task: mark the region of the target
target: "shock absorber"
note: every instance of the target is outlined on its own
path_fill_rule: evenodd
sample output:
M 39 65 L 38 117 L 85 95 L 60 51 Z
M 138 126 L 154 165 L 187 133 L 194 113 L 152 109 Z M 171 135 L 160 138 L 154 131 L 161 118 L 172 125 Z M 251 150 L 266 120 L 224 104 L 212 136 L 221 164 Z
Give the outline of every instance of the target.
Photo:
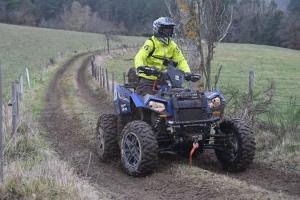
M 167 117 L 167 115 L 166 115 L 162 114 L 164 115 L 159 115 L 155 121 L 154 123 L 153 130 L 154 132 L 158 132 L 160 127 L 159 126 L 159 125 L 161 121 L 161 119 L 164 119 L 162 118 L 166 119 Z
M 159 130 L 159 124 L 161 121 L 161 117 L 158 117 L 155 121 L 153 128 L 154 133 L 155 132 L 158 132 Z

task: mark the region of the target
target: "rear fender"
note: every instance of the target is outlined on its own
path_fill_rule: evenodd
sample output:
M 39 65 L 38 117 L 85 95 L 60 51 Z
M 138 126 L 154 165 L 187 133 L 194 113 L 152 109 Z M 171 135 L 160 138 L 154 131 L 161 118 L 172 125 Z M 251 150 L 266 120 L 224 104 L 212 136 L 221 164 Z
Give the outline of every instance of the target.
M 115 86 L 114 93 L 114 104 L 116 112 L 118 115 L 121 114 L 129 114 L 130 112 L 130 97 L 133 92 L 129 89 L 118 85 L 119 86 Z

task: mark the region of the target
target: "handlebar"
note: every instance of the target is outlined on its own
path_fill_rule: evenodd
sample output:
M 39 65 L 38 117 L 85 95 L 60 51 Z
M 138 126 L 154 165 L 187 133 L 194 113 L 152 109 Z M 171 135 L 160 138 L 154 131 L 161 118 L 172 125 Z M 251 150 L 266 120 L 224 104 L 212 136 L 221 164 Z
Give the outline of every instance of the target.
M 148 76 L 153 75 L 158 76 L 162 75 L 162 72 L 158 70 L 158 68 L 154 66 L 151 67 L 147 66 L 141 66 L 137 68 L 137 73 L 140 74 L 138 73 L 143 73 L 147 75 Z M 201 76 L 199 74 L 189 73 L 190 72 L 184 74 L 184 76 L 185 80 L 188 81 L 196 82 L 200 80 L 201 78 Z

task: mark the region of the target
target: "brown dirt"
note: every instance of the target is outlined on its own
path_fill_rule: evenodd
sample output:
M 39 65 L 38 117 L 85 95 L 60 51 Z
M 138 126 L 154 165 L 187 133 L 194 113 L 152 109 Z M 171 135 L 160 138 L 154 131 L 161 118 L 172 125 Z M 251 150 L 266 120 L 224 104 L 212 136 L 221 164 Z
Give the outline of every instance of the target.
M 98 159 L 94 138 L 88 136 L 93 134 L 95 127 L 86 129 L 86 125 L 80 116 L 74 113 L 66 112 L 65 106 L 72 107 L 72 105 L 66 105 L 65 97 L 72 95 L 86 103 L 86 109 L 92 112 L 96 111 L 97 115 L 105 113 L 115 113 L 111 103 L 107 103 L 107 97 L 104 93 L 89 86 L 86 74 L 87 68 L 90 64 L 90 54 L 80 54 L 65 63 L 57 72 L 50 84 L 45 99 L 47 106 L 42 110 L 41 117 L 43 124 L 54 147 L 59 153 L 61 157 L 72 165 L 77 171 L 79 176 L 85 179 L 89 179 L 91 183 L 104 192 L 112 199 L 210 199 L 275 199 L 300 199 L 300 176 L 287 169 L 279 169 L 274 166 L 255 161 L 251 168 L 244 172 L 240 173 L 231 173 L 221 170 L 213 153 L 209 151 L 200 155 L 198 159 L 194 161 L 193 167 L 189 168 L 189 160 L 176 155 L 164 154 L 159 155 L 159 163 L 157 169 L 154 174 L 144 178 L 137 178 L 126 175 L 121 167 L 119 160 L 109 163 L 103 163 Z M 72 71 L 72 67 L 79 61 L 83 61 L 78 69 L 73 69 L 74 77 L 74 91 L 76 92 L 71 93 L 66 90 L 62 80 L 67 78 L 67 71 Z M 187 169 L 191 171 L 180 172 Z

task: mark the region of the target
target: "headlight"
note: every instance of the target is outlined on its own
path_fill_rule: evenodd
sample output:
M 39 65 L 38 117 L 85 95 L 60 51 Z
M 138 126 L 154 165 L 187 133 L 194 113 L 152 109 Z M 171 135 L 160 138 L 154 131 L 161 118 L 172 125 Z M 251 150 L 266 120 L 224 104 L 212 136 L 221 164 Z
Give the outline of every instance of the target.
M 121 104 L 121 108 L 122 112 L 126 112 L 127 110 L 127 105 L 125 104 Z
M 217 108 L 221 105 L 221 101 L 220 97 L 216 97 L 208 101 L 208 104 L 209 108 L 213 109 Z
M 149 105 L 150 109 L 151 109 L 158 112 L 163 112 L 161 111 L 165 110 L 165 105 L 163 103 L 152 101 L 150 101 L 148 105 Z

